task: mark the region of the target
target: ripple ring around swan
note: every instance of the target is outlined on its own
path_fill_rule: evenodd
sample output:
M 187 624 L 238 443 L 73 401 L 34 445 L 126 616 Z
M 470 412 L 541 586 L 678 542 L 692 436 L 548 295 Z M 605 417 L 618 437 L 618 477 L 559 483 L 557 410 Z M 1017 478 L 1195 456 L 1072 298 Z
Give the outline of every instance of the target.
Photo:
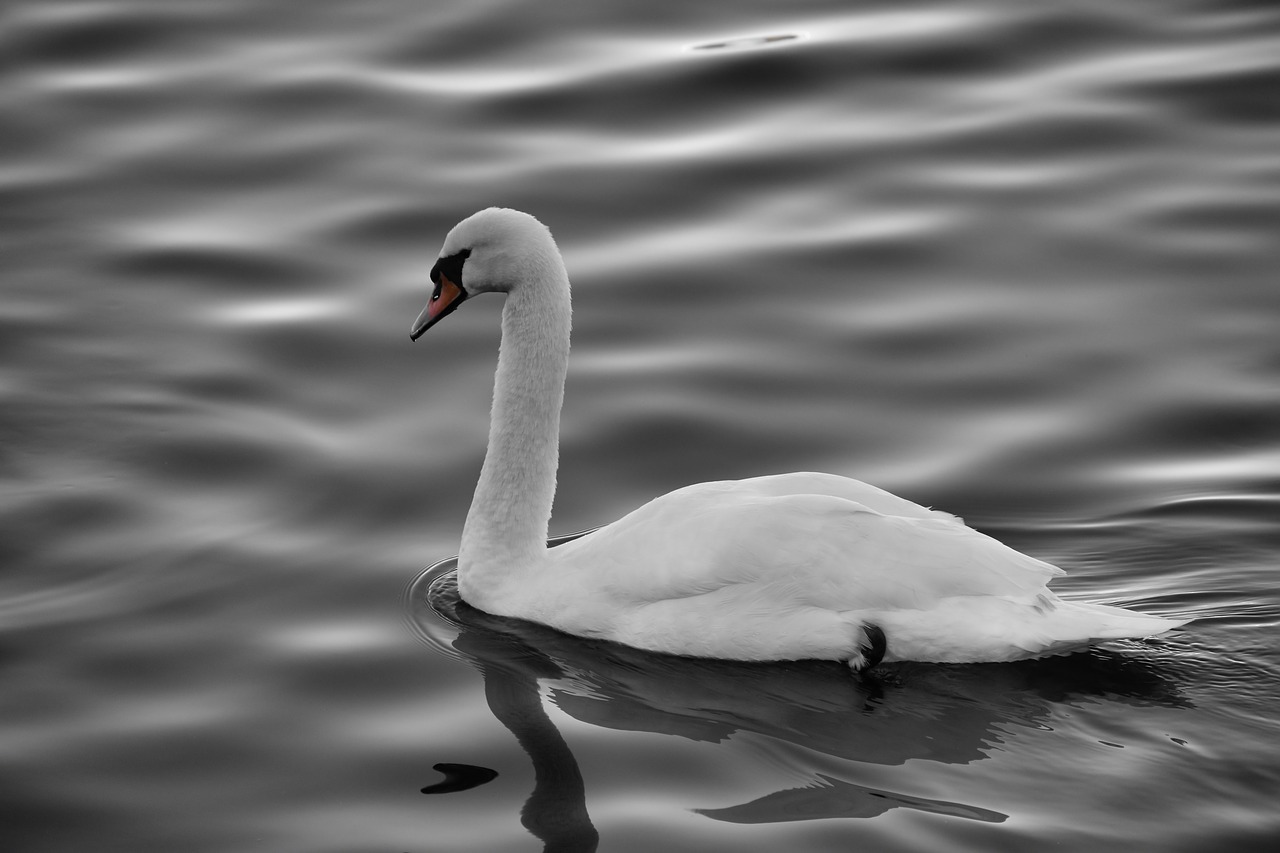
M 455 649 L 453 644 L 462 625 L 456 609 L 461 602 L 457 587 L 457 558 L 456 554 L 427 567 L 408 583 L 403 594 L 403 615 L 408 628 L 417 638 L 436 651 L 455 660 L 467 659 Z M 555 547 L 583 536 L 598 528 L 593 528 L 548 539 L 548 547 Z

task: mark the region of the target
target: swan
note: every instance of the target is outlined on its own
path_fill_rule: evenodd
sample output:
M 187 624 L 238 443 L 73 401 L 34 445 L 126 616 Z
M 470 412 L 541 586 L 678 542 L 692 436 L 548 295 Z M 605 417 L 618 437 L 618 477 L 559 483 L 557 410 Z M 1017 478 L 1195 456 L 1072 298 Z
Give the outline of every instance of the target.
M 599 638 L 658 653 L 750 661 L 817 659 L 843 661 L 856 672 L 891 661 L 962 662 L 1007 661 L 1068 652 L 1105 640 L 1154 636 L 1191 621 L 1141 614 L 1118 607 L 1061 600 L 1046 584 L 1063 570 L 1018 552 L 964 524 L 958 517 L 929 509 L 857 480 L 823 473 L 794 473 L 691 485 L 655 499 L 616 521 L 553 549 L 546 546 L 558 464 L 559 424 L 570 348 L 571 298 L 567 270 L 549 229 L 527 212 L 489 207 L 451 228 L 430 274 L 434 292 L 410 330 L 413 341 L 473 296 L 489 292 L 506 293 L 487 450 L 461 538 L 456 579 L 461 599 L 489 614 L 537 622 L 579 637 Z

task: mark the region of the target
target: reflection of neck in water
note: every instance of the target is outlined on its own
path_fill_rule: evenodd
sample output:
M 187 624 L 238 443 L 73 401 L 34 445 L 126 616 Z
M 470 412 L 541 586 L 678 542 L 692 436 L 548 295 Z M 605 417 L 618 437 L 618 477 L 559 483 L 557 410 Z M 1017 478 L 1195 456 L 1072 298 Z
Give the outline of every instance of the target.
M 563 674 L 556 663 L 513 631 L 504 630 L 504 621 L 463 605 L 457 595 L 456 575 L 437 571 L 457 564 L 453 559 L 427 570 L 409 589 L 406 598 L 415 612 L 411 618 L 419 631 L 442 616 L 457 633 L 450 639 L 441 638 L 441 647 L 450 646 L 478 668 L 482 674 L 487 702 L 496 719 L 512 733 L 534 766 L 535 786 L 520 812 L 523 826 L 543 842 L 546 853 L 595 853 L 600 838 L 587 812 L 584 783 L 575 757 L 543 708 L 538 682 L 540 678 L 560 678 Z M 435 644 L 432 631 L 423 634 Z
M 597 849 L 599 837 L 586 809 L 584 784 L 576 759 L 542 707 L 536 677 L 498 664 L 479 661 L 484 680 L 487 701 L 496 718 L 511 731 L 532 761 L 535 774 L 535 786 L 521 813 L 522 824 L 544 843 L 547 853 L 592 853 Z

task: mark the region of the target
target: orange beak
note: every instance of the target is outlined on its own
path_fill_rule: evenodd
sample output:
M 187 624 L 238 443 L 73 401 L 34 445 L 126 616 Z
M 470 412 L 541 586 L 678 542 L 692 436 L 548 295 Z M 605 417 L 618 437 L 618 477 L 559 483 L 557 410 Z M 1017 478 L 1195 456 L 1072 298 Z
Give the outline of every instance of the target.
M 439 273 L 438 280 L 429 303 L 418 316 L 411 329 L 411 340 L 416 340 L 438 321 L 458 307 L 466 299 L 467 293 L 443 273 Z

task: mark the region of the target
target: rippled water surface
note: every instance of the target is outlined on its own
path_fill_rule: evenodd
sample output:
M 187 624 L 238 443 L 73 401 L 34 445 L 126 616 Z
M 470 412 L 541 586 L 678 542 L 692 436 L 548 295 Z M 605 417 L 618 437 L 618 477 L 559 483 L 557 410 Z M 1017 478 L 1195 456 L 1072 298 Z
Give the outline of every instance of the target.
M 1280 592 L 1280 10 L 1274 2 L 603 3 L 27 0 L 1 11 L 0 206 L 0 849 L 7 851 L 423 851 L 1270 850 L 1280 838 Z M 588 529 L 687 482 L 811 468 L 859 477 L 943 510 L 1069 571 L 1058 592 L 1197 620 L 1166 638 L 1020 665 L 896 666 L 861 682 L 832 664 L 747 665 L 661 658 L 490 619 L 457 601 L 447 558 L 454 553 L 483 453 L 501 300 L 476 299 L 416 345 L 406 339 L 443 234 L 460 217 L 493 203 L 530 210 L 554 229 L 575 283 L 575 333 L 553 533 Z

